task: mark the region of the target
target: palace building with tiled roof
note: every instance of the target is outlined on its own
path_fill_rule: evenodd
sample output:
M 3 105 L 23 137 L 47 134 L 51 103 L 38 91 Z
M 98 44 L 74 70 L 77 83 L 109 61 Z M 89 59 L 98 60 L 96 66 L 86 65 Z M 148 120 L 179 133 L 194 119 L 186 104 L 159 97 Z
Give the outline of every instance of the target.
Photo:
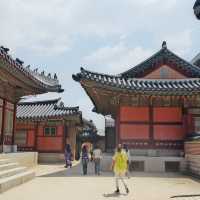
M 45 75 L 44 71 L 39 73 L 37 69 L 31 70 L 30 66 L 24 66 L 24 62 L 19 59 L 20 58 L 13 59 L 11 55 L 9 55 L 9 49 L 2 46 L 0 48 L 0 152 L 5 151 L 3 152 L 8 152 L 12 151 L 12 147 L 14 143 L 14 139 L 16 111 L 16 105 L 19 101 L 22 96 L 33 95 L 40 94 L 48 92 L 64 92 L 57 78 L 57 75 L 51 76 L 51 74 Z
M 86 129 L 93 133 L 97 133 L 94 123 L 82 118 L 82 113 L 79 109 L 79 107 L 66 107 L 59 97 L 58 99 L 38 101 L 28 102 L 21 102 L 17 104 L 16 126 L 15 137 L 14 141 L 18 148 L 18 151 L 35 151 L 39 153 L 39 162 L 58 162 L 64 160 L 64 151 L 66 144 L 70 144 L 73 153 L 74 159 L 78 152 L 82 142 L 79 137 L 84 133 Z
M 168 157 L 177 158 L 177 163 L 172 163 L 168 160 L 165 166 L 170 169 L 178 167 L 184 154 L 184 142 L 191 135 L 200 133 L 200 68 L 196 64 L 185 60 L 168 49 L 166 42 L 163 41 L 162 48 L 148 59 L 126 71 L 116 75 L 111 75 L 89 71 L 85 69 L 81 68 L 81 72 L 72 76 L 74 80 L 80 83 L 82 87 L 90 98 L 94 105 L 94 111 L 105 116 L 111 115 L 115 122 L 115 136 L 110 138 L 116 138 L 115 145 L 119 143 L 128 145 L 131 150 L 133 156 Z M 109 140 L 108 136 L 105 137 Z M 146 161 L 144 161 L 144 167 Z

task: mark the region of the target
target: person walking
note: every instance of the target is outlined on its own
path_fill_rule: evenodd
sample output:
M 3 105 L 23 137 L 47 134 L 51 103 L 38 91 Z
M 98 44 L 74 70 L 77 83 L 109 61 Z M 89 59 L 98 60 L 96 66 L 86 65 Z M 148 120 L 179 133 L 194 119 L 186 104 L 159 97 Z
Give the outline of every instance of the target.
M 130 170 L 129 172 L 130 164 L 130 152 L 128 148 L 128 145 L 126 144 L 124 144 L 123 147 L 124 150 L 127 155 L 128 160 L 127 161 L 127 168 L 126 175 L 129 179 L 130 177 Z
M 119 185 L 119 181 L 120 179 L 123 184 L 127 194 L 129 193 L 129 190 L 127 185 L 124 180 L 125 175 L 127 170 L 127 164 L 128 158 L 126 152 L 122 150 L 122 146 L 120 143 L 117 148 L 117 150 L 114 156 L 113 157 L 112 162 L 112 166 L 111 166 L 114 172 L 115 176 L 116 189 L 115 193 L 118 194 L 120 193 Z
M 67 144 L 65 148 L 65 165 L 66 163 L 65 168 L 66 168 L 70 167 L 71 169 L 72 165 L 72 160 L 73 154 L 72 153 L 70 144 Z
M 85 144 L 82 148 L 81 156 L 82 166 L 83 171 L 83 175 L 87 175 L 87 167 L 89 160 L 88 150 L 86 145 Z
M 98 145 L 96 145 L 96 147 L 93 151 L 93 156 L 95 167 L 95 173 L 96 175 L 100 175 L 100 165 L 102 157 L 102 152 Z

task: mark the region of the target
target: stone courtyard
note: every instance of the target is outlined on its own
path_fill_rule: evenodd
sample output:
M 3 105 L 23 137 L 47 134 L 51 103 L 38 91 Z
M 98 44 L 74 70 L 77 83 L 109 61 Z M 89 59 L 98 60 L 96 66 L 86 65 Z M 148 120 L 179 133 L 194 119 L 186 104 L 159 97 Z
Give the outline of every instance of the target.
M 64 166 L 59 164 L 49 165 L 38 165 L 36 168 L 36 178 L 29 182 L 14 188 L 0 195 L 0 200 L 42 200 L 46 199 L 51 200 L 59 199 L 60 200 L 64 199 L 83 200 L 112 200 L 117 199 L 126 200 L 165 200 L 169 199 L 182 200 L 200 200 L 200 183 L 199 181 L 180 174 L 168 173 L 133 173 L 131 178 L 126 180 L 129 186 L 130 192 L 128 195 L 122 190 L 120 195 L 116 195 L 112 192 L 115 190 L 114 183 L 114 179 L 112 173 L 102 173 L 101 176 L 97 177 L 93 175 L 93 167 L 91 163 L 89 165 L 89 172 L 87 176 L 82 176 L 81 171 L 81 167 L 79 163 L 76 163 L 73 168 L 69 169 L 62 168 Z

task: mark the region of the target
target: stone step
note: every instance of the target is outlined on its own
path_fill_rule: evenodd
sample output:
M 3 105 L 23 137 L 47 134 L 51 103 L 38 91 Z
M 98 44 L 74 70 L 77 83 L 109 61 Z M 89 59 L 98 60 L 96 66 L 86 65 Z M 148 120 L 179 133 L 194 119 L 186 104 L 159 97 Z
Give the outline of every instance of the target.
M 12 162 L 14 163 L 9 163 L 0 165 L 0 171 L 11 169 L 18 167 L 20 165 L 18 163 Z
M 16 174 L 23 172 L 24 172 L 28 169 L 25 167 L 17 167 L 15 168 L 6 170 L 0 171 L 0 181 L 2 177 L 3 178 L 15 175 Z
M 35 172 L 31 170 L 24 172 L 8 177 L 0 179 L 0 193 L 7 191 L 7 190 L 24 183 L 34 178 L 35 176 Z
M 0 165 L 5 164 L 6 164 L 13 162 L 9 159 L 0 159 Z

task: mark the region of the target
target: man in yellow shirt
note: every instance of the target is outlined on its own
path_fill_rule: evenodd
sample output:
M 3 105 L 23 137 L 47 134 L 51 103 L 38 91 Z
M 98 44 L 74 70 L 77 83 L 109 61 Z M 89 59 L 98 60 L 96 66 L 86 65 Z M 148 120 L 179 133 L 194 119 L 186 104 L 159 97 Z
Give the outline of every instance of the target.
M 116 193 L 120 193 L 119 186 L 119 181 L 120 179 L 123 184 L 125 188 L 127 194 L 128 192 L 129 194 L 129 190 L 124 180 L 124 178 L 128 168 L 128 157 L 126 153 L 122 150 L 122 148 L 121 144 L 119 144 L 116 152 L 114 156 L 113 155 L 112 168 L 115 174 L 116 188 L 115 194 Z

